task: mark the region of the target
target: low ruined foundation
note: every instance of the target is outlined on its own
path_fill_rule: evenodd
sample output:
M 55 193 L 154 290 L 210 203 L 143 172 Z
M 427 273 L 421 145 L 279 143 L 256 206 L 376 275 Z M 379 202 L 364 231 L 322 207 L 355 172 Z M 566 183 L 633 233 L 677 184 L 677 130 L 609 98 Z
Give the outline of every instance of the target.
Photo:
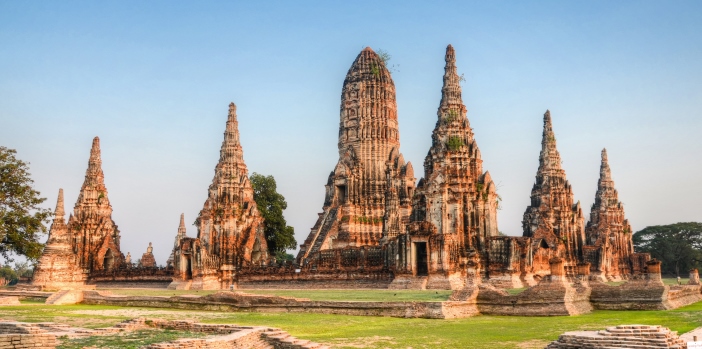
M 172 320 L 137 318 L 124 321 L 112 327 L 94 329 L 76 328 L 61 324 L 45 323 L 0 322 L 0 348 L 15 349 L 33 348 L 54 349 L 59 343 L 60 339 L 77 338 L 110 335 L 126 331 L 165 329 L 209 334 L 208 338 L 182 338 L 172 341 L 157 343 L 141 347 L 145 349 L 219 349 L 223 348 L 244 349 L 327 349 L 328 347 L 311 341 L 298 339 L 279 329 L 261 326 L 243 326 L 228 324 L 208 324 L 198 323 L 191 320 Z

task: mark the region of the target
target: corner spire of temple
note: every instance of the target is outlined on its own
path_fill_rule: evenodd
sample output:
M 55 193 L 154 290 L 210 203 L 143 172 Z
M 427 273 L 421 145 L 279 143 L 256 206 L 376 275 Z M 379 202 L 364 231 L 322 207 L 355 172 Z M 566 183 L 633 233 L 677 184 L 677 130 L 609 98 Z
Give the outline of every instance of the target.
M 64 221 L 65 212 L 64 207 L 64 198 L 63 189 L 61 188 L 58 195 L 56 207 L 54 214 L 54 221 L 58 220 L 63 221 Z
M 184 213 L 181 213 L 180 219 L 180 223 L 178 229 L 178 238 L 181 239 L 185 237 L 186 237 L 186 229 L 184 221 Z

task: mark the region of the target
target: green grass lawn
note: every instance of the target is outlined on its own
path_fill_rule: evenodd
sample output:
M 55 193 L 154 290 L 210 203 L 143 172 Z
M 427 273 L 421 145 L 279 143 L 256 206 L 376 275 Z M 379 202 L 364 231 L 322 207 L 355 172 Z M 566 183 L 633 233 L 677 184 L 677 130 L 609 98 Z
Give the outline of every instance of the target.
M 237 291 L 246 293 L 283 296 L 302 298 L 307 298 L 312 300 L 341 301 L 446 301 L 453 291 L 445 290 L 346 290 L 272 290 L 268 289 L 262 290 L 252 290 L 246 289 Z M 218 291 L 173 290 L 157 289 L 104 289 L 116 295 L 138 295 L 161 296 L 169 296 L 190 294 L 197 295 L 207 295 Z
M 567 331 L 588 329 L 593 330 L 621 324 L 659 324 L 683 333 L 702 325 L 702 302 L 671 311 L 596 311 L 590 314 L 567 317 L 535 317 L 481 316 L 455 320 L 411 319 L 313 314 L 279 313 L 248 313 L 193 311 L 183 310 L 80 305 L 64 306 L 49 306 L 37 304 L 0 307 L 0 318 L 13 320 L 34 322 L 51 321 L 92 328 L 112 325 L 122 320 L 142 316 L 154 318 L 179 319 L 190 319 L 211 323 L 228 323 L 279 327 L 297 337 L 327 344 L 337 348 L 449 348 L 542 348 L 560 334 Z

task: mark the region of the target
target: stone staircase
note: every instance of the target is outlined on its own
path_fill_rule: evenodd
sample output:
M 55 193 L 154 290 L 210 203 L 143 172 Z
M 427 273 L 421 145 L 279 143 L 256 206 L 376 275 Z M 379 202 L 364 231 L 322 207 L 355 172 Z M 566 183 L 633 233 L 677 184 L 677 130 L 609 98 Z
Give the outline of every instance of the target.
M 58 305 L 75 304 L 81 302 L 83 299 L 83 295 L 82 290 L 63 289 L 53 294 L 46 299 L 45 304 L 50 305 Z
M 317 252 L 321 249 L 322 245 L 326 239 L 327 234 L 336 220 L 338 208 L 331 208 L 325 215 L 322 219 L 322 223 L 317 231 L 313 242 L 306 252 L 304 257 L 307 258 L 309 255 Z
M 661 348 L 681 349 L 687 347 L 686 342 L 679 338 L 676 331 L 671 331 L 667 328 L 659 326 L 635 325 L 621 325 L 614 327 L 610 327 L 605 330 L 595 331 L 581 331 L 567 332 L 560 336 L 558 340 L 549 344 L 545 349 L 564 349 L 587 348 L 595 349 L 616 348 L 648 349 Z
M 46 299 L 45 304 L 50 305 L 55 305 L 57 301 L 58 300 L 70 292 L 70 290 L 61 290 L 59 291 L 54 293 Z

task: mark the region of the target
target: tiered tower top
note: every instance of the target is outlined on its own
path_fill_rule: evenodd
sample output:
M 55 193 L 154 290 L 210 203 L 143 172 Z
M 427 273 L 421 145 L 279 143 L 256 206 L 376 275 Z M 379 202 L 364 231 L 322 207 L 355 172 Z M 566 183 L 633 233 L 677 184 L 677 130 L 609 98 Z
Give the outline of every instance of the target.
M 466 119 L 467 113 L 467 109 L 462 100 L 462 92 L 460 84 L 460 78 L 457 72 L 455 53 L 455 51 L 452 45 L 448 45 L 446 50 L 445 59 L 445 72 L 443 78 L 442 96 L 439 108 L 437 112 L 440 122 L 441 119 L 455 114 L 457 118 Z
M 224 140 L 221 147 L 219 161 L 215 169 L 215 176 L 210 187 L 210 197 L 215 199 L 224 194 L 238 194 L 236 191 L 242 186 L 242 182 L 248 180 L 248 171 L 243 158 L 243 149 L 240 143 L 240 136 L 238 128 L 238 123 L 235 103 L 230 103 L 229 108 L 228 117 L 224 134 Z M 229 192 L 233 189 L 235 191 Z
M 374 152 L 376 156 L 382 157 L 386 162 L 392 148 L 399 148 L 399 136 L 395 90 L 394 83 L 384 61 L 370 47 L 366 47 L 357 57 L 348 71 L 342 89 L 340 112 L 340 123 L 338 149 L 341 157 L 351 146 L 357 155 L 367 150 Z M 372 145 L 381 145 L 376 148 Z
M 102 163 L 101 159 L 100 142 L 99 137 L 95 137 L 93 140 L 90 154 L 88 167 L 86 171 L 85 179 L 83 184 L 77 201 L 74 207 L 74 215 L 79 218 L 86 214 L 94 213 L 95 209 L 99 215 L 105 217 L 110 217 L 112 212 L 112 208 L 109 201 L 106 187 L 104 181 L 104 174 L 101 167 Z
M 565 176 L 565 172 L 561 166 L 561 158 L 557 148 L 555 135 L 553 131 L 550 112 L 548 109 L 544 115 L 544 124 L 542 136 L 542 148 L 539 159 L 539 166 L 537 174 L 537 182 L 545 180 L 549 177 L 556 176 Z

